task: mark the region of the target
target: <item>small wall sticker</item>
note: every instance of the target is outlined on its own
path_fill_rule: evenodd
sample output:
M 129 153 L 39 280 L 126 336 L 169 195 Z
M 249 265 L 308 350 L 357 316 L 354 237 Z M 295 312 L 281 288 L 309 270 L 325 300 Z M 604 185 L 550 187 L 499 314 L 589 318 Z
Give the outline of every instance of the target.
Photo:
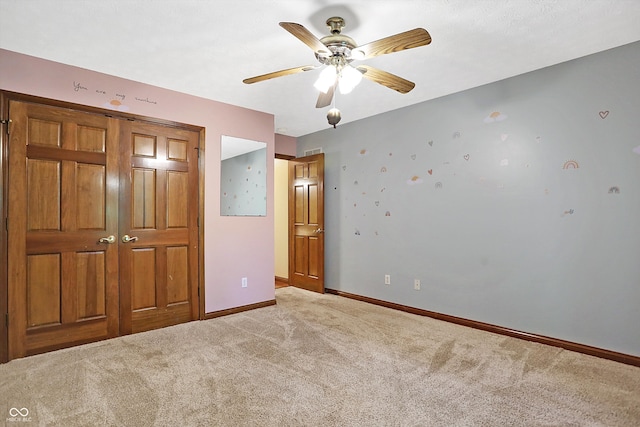
M 574 214 L 574 210 L 572 209 L 567 210 L 569 211 L 564 211 L 562 216 L 564 217 L 566 215 L 572 215 Z
M 428 145 L 432 147 L 433 145 L 433 140 L 429 140 L 431 141 L 428 141 Z
M 379 201 L 375 201 L 375 205 L 378 206 L 379 206 L 380 202 Z
M 436 182 L 435 185 L 435 189 L 442 189 L 443 187 L 443 186 L 442 182 Z
M 368 155 L 368 151 L 365 149 L 361 149 L 358 154 L 358 155 L 362 157 Z
M 490 113 L 490 115 L 484 118 L 483 121 L 485 123 L 491 123 L 506 120 L 508 116 L 497 111 L 493 111 L 495 112 Z
M 599 111 L 599 115 L 601 119 L 605 119 L 609 115 L 609 111 L 607 110 L 603 111 Z
M 386 211 L 385 215 L 386 217 L 390 217 L 391 215 L 390 211 Z
M 427 171 L 429 175 L 432 175 L 433 174 L 433 170 L 431 169 L 430 169 Z
M 346 171 L 347 170 L 347 166 L 345 165 L 342 166 L 343 171 Z
M 619 194 L 620 192 L 620 191 L 619 187 L 615 186 L 611 187 L 610 187 L 608 191 L 609 194 Z
M 469 154 L 465 154 L 463 157 L 467 162 L 470 158 L 470 155 Z
M 578 169 L 579 167 L 579 163 L 574 160 L 568 160 L 570 161 L 566 161 L 563 165 L 563 169 Z
M 381 167 L 380 171 L 381 173 L 385 173 L 387 172 L 387 168 L 384 166 L 382 167 Z
M 414 185 L 423 183 L 423 181 L 419 176 L 415 175 L 408 180 L 407 179 L 407 184 L 410 185 Z
M 415 160 L 416 158 L 416 154 L 412 154 L 411 157 L 412 160 Z
M 115 110 L 122 111 L 129 111 L 130 107 L 124 104 L 119 100 L 117 99 L 111 99 L 110 101 L 102 105 L 104 106 L 104 107 Z
M 457 139 L 460 138 L 461 134 L 459 131 L 457 131 L 453 133 L 452 137 L 453 139 Z

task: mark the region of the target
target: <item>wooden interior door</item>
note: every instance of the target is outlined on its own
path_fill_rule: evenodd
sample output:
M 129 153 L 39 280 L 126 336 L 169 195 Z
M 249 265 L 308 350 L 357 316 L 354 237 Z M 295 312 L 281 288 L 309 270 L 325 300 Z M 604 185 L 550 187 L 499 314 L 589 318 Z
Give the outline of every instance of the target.
M 9 105 L 10 118 L 8 188 L 8 347 L 9 359 L 114 336 L 118 334 L 118 249 L 115 243 L 118 232 L 118 187 L 118 121 L 104 116 L 12 100 Z
M 121 125 L 120 232 L 120 332 L 124 334 L 162 327 L 197 319 L 199 314 L 198 293 L 198 150 L 199 132 L 146 123 L 128 122 Z
M 321 293 L 324 293 L 324 200 L 323 191 L 324 169 L 324 153 L 289 160 L 289 279 L 290 285 Z

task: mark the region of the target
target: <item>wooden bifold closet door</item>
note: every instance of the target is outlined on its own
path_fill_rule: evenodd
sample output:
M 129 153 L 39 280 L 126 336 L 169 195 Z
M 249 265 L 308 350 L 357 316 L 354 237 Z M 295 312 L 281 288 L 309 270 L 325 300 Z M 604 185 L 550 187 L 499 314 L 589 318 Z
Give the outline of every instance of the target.
M 199 133 L 152 124 L 146 124 L 53 106 L 11 100 L 9 104 L 10 119 L 8 185 L 8 359 L 182 322 L 198 318 L 198 176 L 197 153 Z

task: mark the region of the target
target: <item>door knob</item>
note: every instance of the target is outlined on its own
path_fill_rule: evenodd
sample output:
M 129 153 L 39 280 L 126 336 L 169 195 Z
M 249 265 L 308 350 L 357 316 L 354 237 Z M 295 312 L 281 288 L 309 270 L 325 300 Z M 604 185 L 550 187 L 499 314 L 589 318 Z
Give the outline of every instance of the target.
M 315 230 L 315 233 L 323 233 L 324 231 L 324 229 L 320 228 L 319 228 Z
M 114 243 L 116 239 L 114 235 L 111 235 L 107 237 L 103 237 L 99 239 L 99 243 L 105 243 L 110 244 Z
M 126 234 L 122 237 L 122 242 L 126 243 L 131 242 L 137 241 L 138 239 L 138 237 L 136 236 L 130 236 Z

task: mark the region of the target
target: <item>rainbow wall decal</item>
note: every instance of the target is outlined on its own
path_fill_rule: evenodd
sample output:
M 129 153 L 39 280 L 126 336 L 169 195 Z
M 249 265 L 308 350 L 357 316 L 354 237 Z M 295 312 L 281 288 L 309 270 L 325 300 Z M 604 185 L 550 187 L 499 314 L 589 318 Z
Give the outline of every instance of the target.
M 565 162 L 563 166 L 563 169 L 577 169 L 579 168 L 579 164 L 575 161 L 574 160 L 570 160 L 566 162 Z

